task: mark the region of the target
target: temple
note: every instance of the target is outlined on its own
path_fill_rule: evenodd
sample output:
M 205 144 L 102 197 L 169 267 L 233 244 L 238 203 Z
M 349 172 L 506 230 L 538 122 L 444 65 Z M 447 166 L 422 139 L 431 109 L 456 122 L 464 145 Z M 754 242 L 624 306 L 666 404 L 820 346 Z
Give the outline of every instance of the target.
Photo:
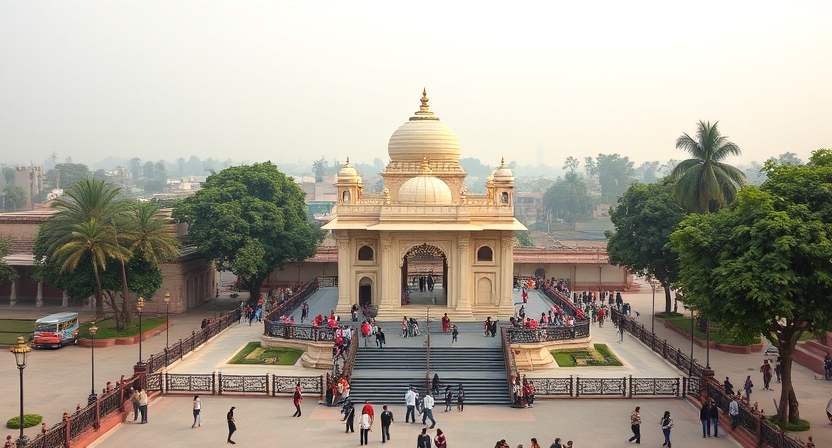
M 514 218 L 514 176 L 503 160 L 486 182 L 486 194 L 468 194 L 463 183 L 467 175 L 460 165 L 461 145 L 458 136 L 429 109 L 427 94 L 423 91 L 419 110 L 390 137 L 388 148 L 390 161 L 382 173 L 384 187 L 380 194 L 365 194 L 361 177 L 347 160 L 336 179 L 337 199 L 334 219 L 322 228 L 333 231 L 337 242 L 339 294 L 337 312 L 346 315 L 354 304 L 373 307 L 379 320 L 395 320 L 429 306 L 439 313 L 447 313 L 453 321 L 481 320 L 488 316 L 506 318 L 513 315 L 514 308 L 512 300 L 514 231 L 526 228 Z

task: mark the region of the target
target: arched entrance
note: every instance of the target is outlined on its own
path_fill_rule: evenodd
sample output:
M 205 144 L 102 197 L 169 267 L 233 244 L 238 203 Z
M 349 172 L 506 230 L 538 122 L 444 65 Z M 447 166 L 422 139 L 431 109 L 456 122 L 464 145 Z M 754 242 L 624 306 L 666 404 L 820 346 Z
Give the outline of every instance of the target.
M 402 304 L 425 305 L 438 305 L 447 306 L 447 282 L 448 266 L 447 257 L 443 251 L 437 247 L 426 243 L 411 248 L 403 257 L 402 270 Z
M 534 275 L 537 278 L 544 278 L 544 280 L 546 276 L 545 269 L 541 268 L 539 268 L 535 270 Z
M 363 307 L 368 306 L 372 306 L 373 302 L 372 297 L 372 291 L 373 283 L 371 279 L 367 277 L 363 277 L 359 282 L 359 306 L 363 308 Z

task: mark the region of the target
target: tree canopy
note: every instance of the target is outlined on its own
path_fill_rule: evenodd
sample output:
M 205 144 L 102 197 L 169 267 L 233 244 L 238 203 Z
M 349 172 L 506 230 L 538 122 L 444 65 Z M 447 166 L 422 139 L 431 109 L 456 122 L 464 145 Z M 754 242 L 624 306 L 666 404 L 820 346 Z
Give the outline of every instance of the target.
M 565 174 L 564 178 L 560 178 L 550 187 L 545 191 L 543 200 L 544 205 L 549 212 L 558 219 L 562 219 L 566 222 L 572 224 L 581 219 L 591 215 L 593 204 L 592 199 L 588 193 L 586 183 L 583 177 L 574 171 L 570 171 Z
M 585 157 L 585 168 L 589 176 L 597 176 L 598 181 L 601 191 L 602 200 L 608 203 L 613 203 L 621 196 L 622 196 L 632 182 L 635 173 L 634 162 L 630 161 L 628 157 L 622 157 L 618 154 L 599 154 L 595 160 L 590 157 Z
M 671 312 L 671 302 L 670 287 L 678 278 L 678 257 L 670 248 L 670 236 L 685 217 L 686 213 L 671 197 L 672 184 L 665 179 L 659 182 L 650 184 L 637 183 L 632 185 L 619 200 L 617 206 L 610 211 L 610 218 L 615 227 L 615 233 L 606 231 L 608 240 L 607 247 L 611 264 L 625 266 L 634 273 L 656 278 L 665 289 L 665 312 Z
M 738 190 L 745 184 L 745 175 L 738 169 L 721 161 L 731 155 L 741 154 L 739 147 L 722 136 L 717 127 L 718 122 L 714 123 L 699 121 L 695 139 L 686 133 L 677 139 L 676 148 L 687 152 L 693 157 L 677 164 L 670 175 L 675 181 L 673 196 L 684 208 L 691 212 L 706 213 L 732 201 Z
M 802 333 L 828 331 L 832 326 L 832 261 L 832 165 L 829 150 L 818 150 L 807 165 L 779 165 L 770 168 L 767 181 L 759 188 L 748 186 L 739 191 L 733 204 L 711 215 L 689 215 L 671 237 L 672 246 L 680 255 L 680 285 L 685 295 L 685 302 L 695 307 L 707 318 L 732 327 L 748 335 L 762 334 L 778 348 L 782 359 L 782 387 L 777 416 L 779 420 L 797 424 L 799 417 L 798 403 L 793 389 L 791 373 L 793 350 Z
M 270 161 L 246 166 L 229 167 L 208 177 L 202 188 L 194 195 L 184 200 L 174 212 L 174 216 L 189 224 L 189 234 L 204 259 L 216 263 L 218 269 L 228 269 L 248 283 L 252 297 L 258 297 L 262 283 L 276 269 L 282 269 L 289 263 L 305 259 L 314 255 L 324 233 L 309 219 L 304 201 L 304 194 L 300 187 L 282 173 Z

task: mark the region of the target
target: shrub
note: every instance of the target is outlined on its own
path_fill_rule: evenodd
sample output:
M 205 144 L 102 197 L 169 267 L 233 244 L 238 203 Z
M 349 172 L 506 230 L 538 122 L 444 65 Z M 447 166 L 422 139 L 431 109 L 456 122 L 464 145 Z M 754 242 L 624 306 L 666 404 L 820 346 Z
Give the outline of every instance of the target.
M 800 431 L 806 431 L 810 429 L 810 422 L 806 420 L 801 420 L 796 424 L 792 424 L 788 422 L 783 422 L 779 420 L 774 417 L 770 417 L 769 421 L 778 428 L 782 430 L 799 432 Z
M 33 414 L 24 414 L 24 423 L 23 427 L 27 428 L 39 425 L 43 419 L 41 415 Z M 7 421 L 7 427 L 11 429 L 20 429 L 20 421 L 19 416 L 15 416 Z

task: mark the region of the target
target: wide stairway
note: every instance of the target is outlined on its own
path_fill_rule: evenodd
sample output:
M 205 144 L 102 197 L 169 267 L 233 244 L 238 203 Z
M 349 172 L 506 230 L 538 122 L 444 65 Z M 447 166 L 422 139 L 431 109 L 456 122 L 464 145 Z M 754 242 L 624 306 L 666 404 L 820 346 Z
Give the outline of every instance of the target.
M 481 347 L 443 346 L 430 349 L 430 377 L 437 373 L 440 378 L 440 395 L 435 397 L 437 410 L 444 404 L 444 387 L 450 385 L 454 395 L 454 406 L 456 402 L 456 392 L 460 383 L 465 391 L 465 404 L 510 404 L 503 352 L 499 347 Z M 404 404 L 404 395 L 410 385 L 414 385 L 421 394 L 425 393 L 426 351 L 425 347 L 386 347 L 380 350 L 374 346 L 366 347 L 362 345 L 358 348 L 351 384 L 351 399 L 359 402 L 368 399 L 377 404 L 382 405 L 386 403 L 400 405 Z

